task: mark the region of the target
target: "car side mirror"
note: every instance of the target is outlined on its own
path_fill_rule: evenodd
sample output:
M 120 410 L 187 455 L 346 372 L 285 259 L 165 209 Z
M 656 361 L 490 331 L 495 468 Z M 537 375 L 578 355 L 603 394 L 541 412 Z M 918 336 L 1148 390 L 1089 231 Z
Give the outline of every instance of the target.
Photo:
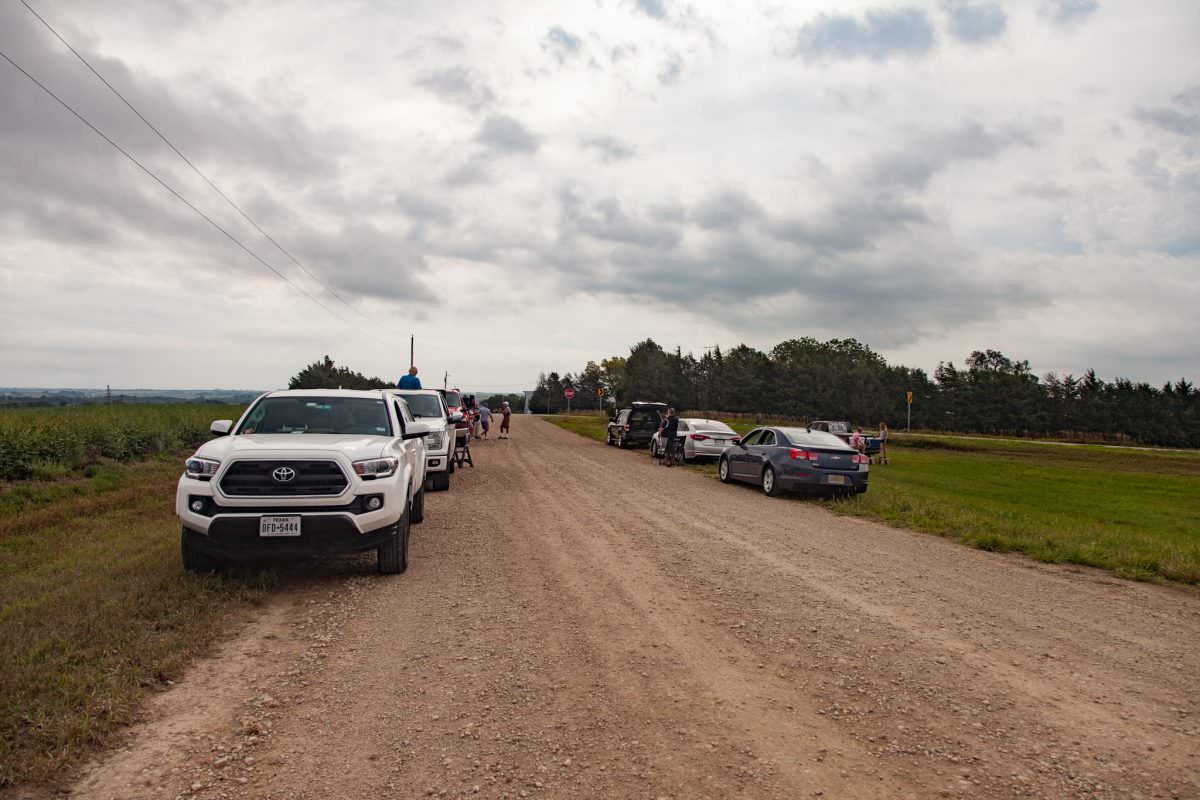
M 410 440 L 420 438 L 424 438 L 429 435 L 429 431 L 425 430 L 422 430 L 409 433 L 404 433 L 401 438 L 404 440 Z
M 217 436 L 223 436 L 228 435 L 232 427 L 234 421 L 226 419 L 224 420 L 215 420 L 210 425 L 210 433 Z

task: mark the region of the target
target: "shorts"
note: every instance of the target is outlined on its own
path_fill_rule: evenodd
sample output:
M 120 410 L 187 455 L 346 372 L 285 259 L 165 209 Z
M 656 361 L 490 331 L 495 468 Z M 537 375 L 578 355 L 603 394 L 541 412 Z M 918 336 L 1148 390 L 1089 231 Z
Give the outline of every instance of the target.
M 490 422 L 485 420 L 481 420 L 480 423 L 482 427 L 483 431 L 487 432 L 490 427 Z

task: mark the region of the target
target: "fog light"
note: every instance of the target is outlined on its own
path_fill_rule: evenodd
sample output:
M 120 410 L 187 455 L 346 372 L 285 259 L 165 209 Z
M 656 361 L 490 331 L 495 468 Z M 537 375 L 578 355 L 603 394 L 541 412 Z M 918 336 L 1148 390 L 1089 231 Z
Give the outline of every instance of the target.
M 375 511 L 382 507 L 383 502 L 381 497 L 373 496 L 366 501 L 366 507 L 368 511 Z
M 193 499 L 190 504 L 191 509 L 193 512 L 200 513 L 204 510 L 204 504 L 203 500 L 199 499 Z

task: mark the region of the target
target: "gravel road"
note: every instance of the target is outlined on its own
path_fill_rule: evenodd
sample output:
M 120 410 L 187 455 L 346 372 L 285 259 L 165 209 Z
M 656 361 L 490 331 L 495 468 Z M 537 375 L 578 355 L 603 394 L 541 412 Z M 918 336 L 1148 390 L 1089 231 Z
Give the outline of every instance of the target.
M 475 443 L 476 468 L 457 473 L 452 492 L 428 496 L 427 523 L 414 528 L 411 567 L 402 577 L 377 576 L 372 556 L 298 566 L 285 591 L 174 687 L 154 697 L 124 745 L 91 765 L 72 790 L 76 796 L 104 798 L 640 798 L 1200 797 L 1200 594 L 1191 590 L 1124 582 L 1092 570 L 1041 565 L 1022 558 L 976 551 L 938 538 L 833 515 L 812 502 L 767 498 L 751 486 L 727 486 L 688 470 L 654 466 L 646 456 L 605 447 L 533 418 L 517 417 L 512 440 Z

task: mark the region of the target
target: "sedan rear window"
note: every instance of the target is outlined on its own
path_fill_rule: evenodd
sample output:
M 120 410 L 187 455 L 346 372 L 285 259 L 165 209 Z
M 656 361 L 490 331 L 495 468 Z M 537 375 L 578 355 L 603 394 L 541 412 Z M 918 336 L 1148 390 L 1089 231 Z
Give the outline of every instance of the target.
M 792 444 L 799 446 L 831 447 L 841 450 L 850 450 L 849 446 L 841 439 L 833 434 L 821 431 L 798 428 L 783 428 L 782 432 Z

